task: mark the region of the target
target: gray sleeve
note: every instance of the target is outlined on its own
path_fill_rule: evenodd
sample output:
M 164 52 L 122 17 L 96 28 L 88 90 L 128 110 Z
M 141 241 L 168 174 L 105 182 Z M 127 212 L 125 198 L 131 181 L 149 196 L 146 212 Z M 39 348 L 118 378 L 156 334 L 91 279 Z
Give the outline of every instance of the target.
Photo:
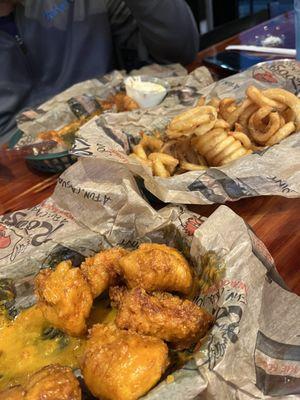
M 186 64 L 194 60 L 199 47 L 199 35 L 194 18 L 190 9 L 184 0 L 124 0 L 131 11 L 137 23 L 143 40 L 149 53 L 156 61 L 162 63 L 179 62 Z
M 116 57 L 118 61 L 119 67 L 128 69 L 137 68 L 148 63 L 157 62 L 162 64 L 167 63 L 178 62 L 186 64 L 194 60 L 198 49 L 199 37 L 194 18 L 188 5 L 182 0 L 106 0 L 112 35 L 114 40 Z

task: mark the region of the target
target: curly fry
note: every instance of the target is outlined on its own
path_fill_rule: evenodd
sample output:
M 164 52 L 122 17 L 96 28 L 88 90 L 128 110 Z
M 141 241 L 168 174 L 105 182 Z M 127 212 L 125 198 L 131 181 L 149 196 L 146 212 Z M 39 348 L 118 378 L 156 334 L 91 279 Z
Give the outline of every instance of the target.
M 278 112 L 274 112 L 270 107 L 263 107 L 260 109 L 250 117 L 249 124 L 249 130 L 252 137 L 257 143 L 261 144 L 265 144 L 280 127 L 280 122 L 281 124 L 280 117 Z M 264 124 L 262 120 L 268 117 L 269 121 L 267 125 Z
M 252 103 L 251 100 L 247 99 L 246 99 L 232 112 L 231 112 L 227 119 L 227 121 L 232 129 L 232 127 L 233 127 L 240 117 L 245 111 Z
M 286 124 L 277 131 L 266 143 L 267 146 L 270 146 L 278 143 L 287 137 L 296 130 L 296 126 L 294 122 L 289 122 Z
M 284 103 L 273 100 L 270 96 L 272 93 L 269 92 L 269 95 L 267 95 L 266 91 L 261 91 L 257 88 L 254 86 L 249 86 L 246 91 L 247 96 L 256 104 L 260 106 L 260 107 L 264 107 L 267 106 L 279 111 L 283 111 L 286 107 Z
M 234 126 L 234 131 L 236 132 L 240 132 L 244 133 L 243 130 L 244 132 L 244 128 L 240 123 L 236 122 Z
M 133 149 L 134 154 L 142 160 L 147 160 L 147 155 L 142 144 L 140 142 L 139 144 L 134 146 Z
M 294 94 L 283 89 L 278 88 L 274 88 L 272 89 L 268 89 L 263 91 L 263 95 L 264 94 L 266 98 L 271 99 L 271 100 L 276 102 L 280 102 L 285 108 L 288 107 L 294 112 L 295 118 L 296 128 L 299 129 L 300 127 L 300 99 L 295 95 Z
M 173 130 L 168 128 L 166 132 L 167 136 L 171 139 L 177 139 L 183 137 L 188 137 L 194 134 L 195 128 L 193 128 L 186 130 L 182 131 L 178 130 Z
M 294 122 L 292 121 L 288 121 L 286 122 L 283 116 L 282 115 L 278 116 L 280 117 L 280 129 L 282 127 L 288 122 Z
M 206 98 L 204 97 L 200 97 L 197 102 L 196 105 L 198 107 L 204 106 L 206 101 Z
M 203 155 L 209 163 L 210 165 L 215 166 L 222 165 L 249 153 L 251 150 L 246 149 L 241 143 L 240 141 L 231 136 L 223 129 L 217 128 L 209 132 L 205 135 L 199 137 L 196 144 L 197 149 L 201 155 Z
M 163 144 L 162 140 L 154 136 L 144 135 L 146 134 L 142 133 L 142 139 L 139 143 L 143 145 L 141 146 L 148 148 L 152 151 L 156 151 L 160 150 Z
M 135 160 L 137 160 L 141 163 L 151 168 L 152 168 L 152 162 L 150 160 L 146 159 L 146 160 L 139 157 L 134 153 L 130 153 L 132 154 L 129 154 L 129 157 Z
M 247 149 L 252 149 L 252 144 L 248 136 L 242 132 L 234 131 L 236 132 L 229 132 L 229 135 L 234 137 L 236 139 L 240 141 L 243 146 Z
M 218 119 L 215 121 L 214 128 L 230 129 L 228 128 L 230 127 L 228 123 L 228 122 L 222 119 Z
M 221 100 L 216 97 L 212 97 L 208 103 L 206 104 L 209 105 L 217 109 L 218 111 L 220 103 Z
M 225 98 L 221 100 L 219 104 L 219 113 L 224 120 L 227 121 L 231 112 L 233 112 L 236 108 L 236 103 L 235 99 L 231 98 Z
M 246 130 L 248 129 L 248 125 L 249 119 L 253 113 L 257 111 L 259 108 L 260 107 L 253 103 L 249 105 L 239 117 L 238 121 L 242 126 L 244 130 Z
M 199 126 L 195 129 L 193 133 L 198 136 L 200 136 L 208 132 L 214 127 L 215 123 L 215 121 L 214 120 L 204 124 L 203 124 Z
M 290 122 L 294 122 L 295 120 L 295 112 L 290 108 L 288 108 L 282 112 L 281 115 L 284 118 L 285 122 L 286 123 Z
M 208 167 L 204 165 L 190 163 L 185 161 L 181 161 L 183 162 L 180 162 L 180 166 L 182 170 L 189 171 L 195 171 L 206 170 Z
M 151 153 L 149 156 L 149 160 L 153 161 L 152 162 L 153 169 L 154 175 L 166 178 L 166 177 L 170 177 L 173 173 L 175 169 L 178 164 L 178 160 L 171 156 L 167 154 L 161 153 Z
M 195 128 L 200 125 L 207 123 L 217 118 L 217 112 L 215 108 L 210 106 L 204 106 L 200 107 L 195 107 L 187 111 L 182 112 L 178 116 L 174 117 L 170 123 L 167 132 L 167 136 L 171 137 L 168 132 L 170 131 L 183 131 Z

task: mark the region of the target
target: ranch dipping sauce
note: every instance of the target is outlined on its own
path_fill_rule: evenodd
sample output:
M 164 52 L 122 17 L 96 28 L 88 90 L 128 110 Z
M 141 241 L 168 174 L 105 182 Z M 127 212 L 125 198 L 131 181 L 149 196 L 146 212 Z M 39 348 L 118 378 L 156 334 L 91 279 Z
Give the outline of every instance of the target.
M 132 87 L 133 89 L 145 92 L 163 92 L 166 90 L 165 89 L 162 85 L 148 81 L 143 81 L 137 80 L 131 79 L 133 80 L 128 80 L 128 85 Z
M 169 87 L 168 83 L 157 78 L 145 76 L 135 76 L 126 78 L 124 82 L 125 83 L 126 91 L 127 95 L 135 100 L 139 104 L 140 108 L 147 108 L 155 106 L 159 104 L 163 100 L 167 93 Z

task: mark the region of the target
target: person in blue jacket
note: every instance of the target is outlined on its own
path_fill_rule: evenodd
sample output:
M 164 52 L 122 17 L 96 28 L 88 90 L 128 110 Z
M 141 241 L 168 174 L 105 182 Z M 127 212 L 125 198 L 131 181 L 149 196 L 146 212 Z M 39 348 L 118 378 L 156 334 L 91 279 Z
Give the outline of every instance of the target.
M 129 70 L 154 62 L 163 64 L 175 62 L 186 64 L 194 60 L 198 47 L 198 31 L 191 11 L 184 0 L 26 0 L 22 1 L 0 0 L 0 143 L 7 141 L 15 129 L 15 115 L 25 107 L 37 105 L 75 83 L 104 74 L 116 68 Z

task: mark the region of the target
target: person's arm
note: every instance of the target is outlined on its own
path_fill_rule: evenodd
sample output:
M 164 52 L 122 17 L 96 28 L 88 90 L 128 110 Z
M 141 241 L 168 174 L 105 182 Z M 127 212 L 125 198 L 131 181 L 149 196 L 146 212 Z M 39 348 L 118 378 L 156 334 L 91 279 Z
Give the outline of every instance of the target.
M 157 62 L 162 63 L 178 62 L 185 64 L 192 62 L 194 59 L 198 50 L 199 42 L 199 35 L 194 18 L 190 9 L 184 0 L 125 0 L 126 4 L 131 11 L 136 21 L 140 31 L 142 39 L 149 53 Z

